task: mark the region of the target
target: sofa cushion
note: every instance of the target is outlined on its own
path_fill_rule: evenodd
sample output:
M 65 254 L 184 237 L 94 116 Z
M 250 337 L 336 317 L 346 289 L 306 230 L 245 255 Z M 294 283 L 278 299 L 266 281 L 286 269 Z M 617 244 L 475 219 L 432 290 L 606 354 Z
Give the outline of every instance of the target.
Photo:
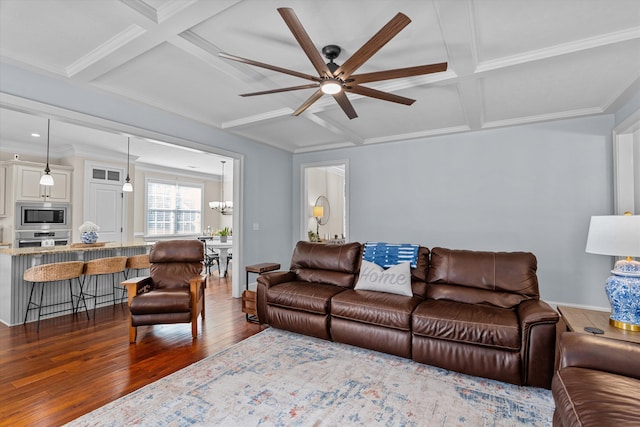
M 413 334 L 416 335 L 489 347 L 513 351 L 518 351 L 521 345 L 521 341 L 518 317 L 514 310 L 496 307 L 461 303 L 453 301 L 439 300 L 426 300 L 418 305 L 412 316 L 412 326 Z
M 286 308 L 320 314 L 329 314 L 329 303 L 332 297 L 345 289 L 337 286 L 318 283 L 313 283 L 301 281 L 294 281 L 280 284 L 269 288 L 266 293 L 267 305 L 280 306 Z
M 136 295 L 131 301 L 130 310 L 133 315 L 167 313 L 191 313 L 191 298 L 190 289 L 172 288 L 160 289 Z
M 358 290 L 366 290 L 391 293 L 408 296 L 413 296 L 411 282 L 410 264 L 406 262 L 395 265 L 385 270 L 377 264 L 367 261 L 363 259 L 359 275 L 355 287 Z
M 465 286 L 440 284 L 429 284 L 426 293 L 427 298 L 438 300 L 447 300 L 461 302 L 469 304 L 479 304 L 505 308 L 512 308 L 518 306 L 522 301 L 529 299 L 519 294 L 504 292 L 492 291 Z
M 337 245 L 299 241 L 293 253 L 290 270 L 295 272 L 299 281 L 323 283 L 349 288 L 354 287 L 355 277 L 359 270 L 362 252 L 362 245 L 356 242 Z
M 411 314 L 415 308 L 423 299 L 418 296 L 410 297 L 382 292 L 354 290 L 346 290 L 332 297 L 330 308 L 331 316 L 363 323 L 410 331 L 411 323 Z
M 582 425 L 610 425 L 625 426 L 636 425 L 640 419 L 640 406 L 638 402 L 638 390 L 640 390 L 640 381 L 636 379 L 590 369 L 575 367 L 565 367 L 556 372 L 552 384 L 552 390 L 557 409 L 555 414 L 565 426 Z
M 454 285 L 496 292 L 489 300 L 484 293 L 470 293 L 462 299 L 458 299 L 462 293 L 449 292 L 448 297 L 456 301 L 472 303 L 490 303 L 499 307 L 513 307 L 523 300 L 539 298 L 538 284 L 536 275 L 537 263 L 535 256 L 527 252 L 483 252 L 463 250 L 455 250 L 437 247 L 431 250 L 431 265 L 428 272 L 427 281 L 431 283 Z M 444 294 L 436 297 L 444 299 Z M 459 290 L 464 291 L 465 287 Z

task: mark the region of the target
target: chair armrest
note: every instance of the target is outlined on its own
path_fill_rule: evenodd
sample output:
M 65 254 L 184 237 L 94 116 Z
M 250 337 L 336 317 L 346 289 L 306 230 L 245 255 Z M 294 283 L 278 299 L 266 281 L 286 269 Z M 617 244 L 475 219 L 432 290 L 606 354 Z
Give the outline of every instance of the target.
M 135 296 L 149 291 L 152 287 L 152 281 L 150 276 L 139 277 L 131 278 L 121 282 L 121 286 L 126 287 L 127 291 L 128 299 L 128 305 L 130 306 L 132 300 Z
M 559 341 L 559 360 L 558 370 L 567 367 L 578 367 L 597 370 L 634 378 L 640 379 L 640 344 L 611 339 L 574 332 L 562 332 Z
M 278 284 L 289 282 L 296 280 L 296 276 L 294 272 L 290 271 L 279 271 L 277 272 L 263 273 L 257 277 L 258 284 L 263 284 L 267 289 Z
M 191 297 L 193 301 L 198 301 L 203 293 L 202 289 L 205 287 L 205 275 L 199 275 L 191 278 L 189 284 L 190 282 L 190 291 Z

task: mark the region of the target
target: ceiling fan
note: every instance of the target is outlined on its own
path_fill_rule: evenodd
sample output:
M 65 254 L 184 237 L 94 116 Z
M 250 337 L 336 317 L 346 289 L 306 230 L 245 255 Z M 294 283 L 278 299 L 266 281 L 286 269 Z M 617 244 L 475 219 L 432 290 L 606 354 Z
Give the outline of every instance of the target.
M 406 15 L 399 13 L 384 26 L 357 51 L 341 65 L 332 62 L 342 50 L 336 45 L 327 45 L 321 51 L 330 62 L 325 63 L 292 8 L 277 8 L 278 11 L 320 76 L 315 76 L 252 60 L 220 52 L 220 57 L 302 78 L 314 82 L 309 84 L 243 94 L 239 95 L 245 97 L 314 88 L 318 89 L 292 114 L 297 117 L 325 94 L 331 94 L 350 120 L 358 116 L 345 93 L 347 92 L 406 105 L 414 104 L 415 100 L 364 86 L 360 84 L 447 71 L 447 62 L 359 74 L 353 73 L 412 21 Z

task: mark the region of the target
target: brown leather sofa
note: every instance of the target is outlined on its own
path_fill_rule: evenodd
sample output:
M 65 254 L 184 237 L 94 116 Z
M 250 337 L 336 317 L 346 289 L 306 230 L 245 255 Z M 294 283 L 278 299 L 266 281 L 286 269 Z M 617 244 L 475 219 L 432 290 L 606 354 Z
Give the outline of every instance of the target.
M 632 343 L 572 332 L 562 332 L 559 338 L 558 357 L 558 367 L 552 381 L 552 392 L 556 405 L 553 422 L 553 426 L 625 426 L 640 425 L 640 345 Z
M 418 306 L 412 316 L 412 354 L 415 361 L 473 375 L 490 378 L 515 384 L 550 388 L 555 358 L 556 325 L 560 317 L 549 305 L 540 300 L 536 273 L 537 263 L 534 255 L 526 252 L 480 252 L 434 248 L 431 254 L 431 262 L 427 278 L 427 299 Z
M 362 257 L 363 245 L 356 243 L 333 245 L 299 242 L 294 250 L 290 271 L 266 273 L 258 277 L 257 309 L 260 322 L 274 327 L 396 355 L 448 369 L 522 385 L 550 388 L 554 362 L 557 314 L 551 307 L 539 299 L 535 257 L 529 253 L 502 253 L 453 250 L 442 248 L 419 248 L 416 268 L 411 269 L 412 296 L 353 289 L 356 283 Z

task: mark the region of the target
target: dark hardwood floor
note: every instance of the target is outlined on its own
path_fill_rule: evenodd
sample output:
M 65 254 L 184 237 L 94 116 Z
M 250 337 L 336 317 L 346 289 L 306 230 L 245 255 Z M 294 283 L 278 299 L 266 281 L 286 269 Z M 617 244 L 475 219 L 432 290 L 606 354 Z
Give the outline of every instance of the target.
M 217 273 L 210 276 L 206 292 L 206 318 L 200 323 L 198 340 L 192 340 L 190 324 L 139 326 L 137 343 L 130 345 L 128 339 L 128 317 L 126 304 L 98 308 L 95 319 L 87 320 L 85 314 L 64 316 L 42 320 L 39 334 L 34 323 L 12 327 L 0 326 L 0 426 L 54 426 L 63 424 L 154 381 L 232 345 L 262 330 L 261 326 L 246 321 L 241 309 L 241 299 L 231 297 L 231 279 L 218 278 Z

